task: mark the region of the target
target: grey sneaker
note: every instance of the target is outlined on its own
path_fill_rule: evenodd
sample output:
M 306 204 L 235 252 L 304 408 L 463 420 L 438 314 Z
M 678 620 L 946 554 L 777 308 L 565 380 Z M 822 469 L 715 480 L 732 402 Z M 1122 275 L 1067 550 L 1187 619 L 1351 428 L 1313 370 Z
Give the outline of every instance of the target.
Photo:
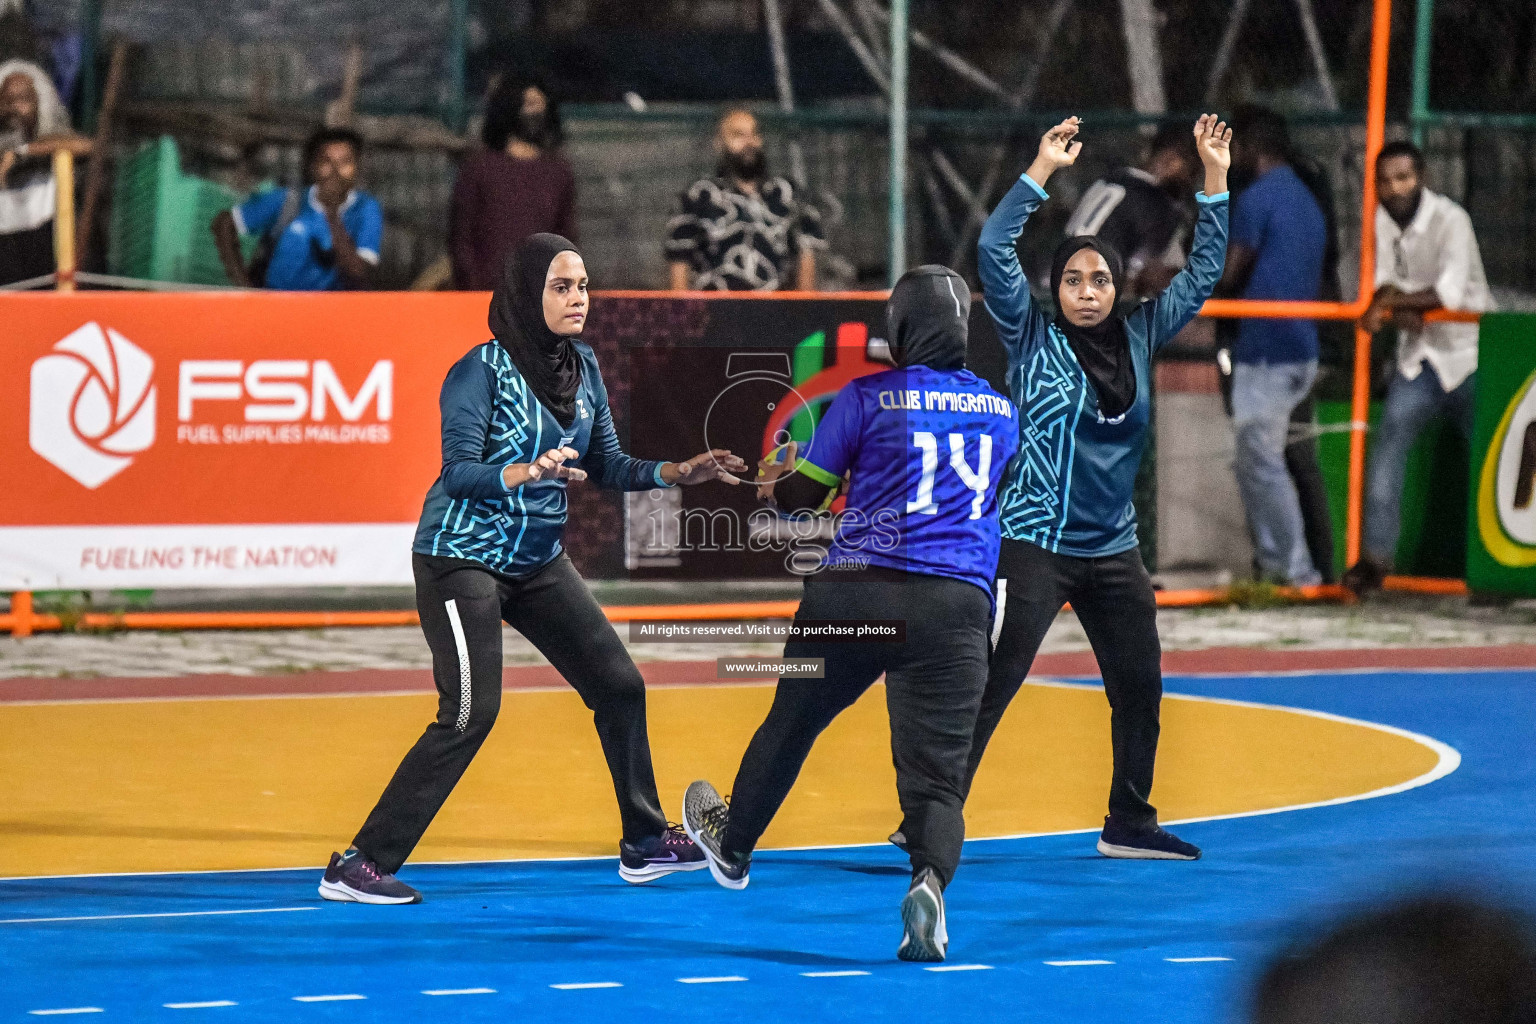
M 373 904 L 413 904 L 422 902 L 422 893 L 397 880 L 393 875 L 380 872 L 377 866 L 360 851 L 353 848 L 345 854 L 333 853 L 319 888 L 319 894 L 327 900 Z
M 747 886 L 751 855 L 728 855 L 723 852 L 723 842 L 729 818 L 729 807 L 710 783 L 700 780 L 691 783 L 685 792 L 683 803 L 683 827 L 688 836 L 706 856 L 711 874 L 720 885 L 732 889 L 742 889 Z
M 898 959 L 911 962 L 939 962 L 945 960 L 948 941 L 942 890 L 931 868 L 924 868 L 914 879 L 901 907 L 904 935 L 897 952 Z

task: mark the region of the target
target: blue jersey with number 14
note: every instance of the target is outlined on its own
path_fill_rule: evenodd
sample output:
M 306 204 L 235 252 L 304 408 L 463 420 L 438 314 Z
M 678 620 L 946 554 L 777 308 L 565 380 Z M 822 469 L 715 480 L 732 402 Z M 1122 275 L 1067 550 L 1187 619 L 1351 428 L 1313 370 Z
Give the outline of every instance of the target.
M 829 568 L 875 565 L 911 572 L 957 578 L 991 591 L 999 555 L 998 488 L 1018 444 L 1018 415 L 1012 404 L 969 370 L 940 370 L 918 365 L 861 377 L 849 382 L 831 403 L 798 467 L 801 473 L 832 486 L 848 471 L 851 478 L 845 509 L 826 560 Z

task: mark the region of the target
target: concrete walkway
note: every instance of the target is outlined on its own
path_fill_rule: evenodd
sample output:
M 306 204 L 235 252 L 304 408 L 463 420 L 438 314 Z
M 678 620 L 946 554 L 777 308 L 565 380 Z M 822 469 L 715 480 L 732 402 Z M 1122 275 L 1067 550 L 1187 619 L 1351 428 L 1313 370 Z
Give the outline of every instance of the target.
M 311 630 L 142 632 L 95 634 L 42 634 L 22 640 L 0 636 L 0 677 L 149 677 L 209 674 L 261 675 L 332 670 L 430 668 L 430 655 L 418 628 L 406 627 Z M 1480 646 L 1529 643 L 1536 639 L 1536 602 L 1523 602 L 1502 608 L 1472 607 L 1465 599 L 1426 599 L 1387 595 L 1356 606 L 1317 605 L 1255 610 L 1233 608 L 1166 610 L 1160 613 L 1160 631 L 1167 650 L 1191 650 L 1214 647 L 1249 647 L 1265 649 L 1340 649 L 1397 647 Z M 726 656 L 778 655 L 782 646 L 771 643 L 629 643 L 636 661 L 694 661 Z M 1060 616 L 1042 648 L 1047 653 L 1086 651 L 1090 647 L 1074 615 Z M 508 628 L 504 633 L 504 661 L 509 666 L 543 664 L 542 656 L 518 634 Z

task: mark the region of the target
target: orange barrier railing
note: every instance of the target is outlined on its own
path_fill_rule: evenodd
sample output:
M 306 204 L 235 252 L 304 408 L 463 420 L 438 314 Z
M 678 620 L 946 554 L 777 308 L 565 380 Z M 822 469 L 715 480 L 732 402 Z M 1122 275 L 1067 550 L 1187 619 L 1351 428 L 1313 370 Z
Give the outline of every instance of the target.
M 13 611 L 0 615 L 0 629 L 19 637 L 64 629 L 67 622 L 76 629 L 107 631 L 127 629 L 170 630 L 205 629 L 307 629 L 358 626 L 405 626 L 420 623 L 415 611 L 319 612 L 153 612 L 87 613 L 69 618 L 32 612 L 30 594 L 13 595 Z M 729 621 L 793 618 L 800 602 L 796 600 L 697 604 L 608 606 L 603 609 L 610 622 L 623 623 L 642 620 Z M 1234 602 L 1233 592 L 1226 588 L 1158 591 L 1158 607 L 1179 608 L 1225 605 Z M 1339 586 L 1275 588 L 1276 598 L 1297 601 L 1351 601 L 1350 592 Z M 1456 583 L 1460 581 L 1416 581 L 1425 585 Z M 1443 592 L 1426 587 L 1420 592 Z

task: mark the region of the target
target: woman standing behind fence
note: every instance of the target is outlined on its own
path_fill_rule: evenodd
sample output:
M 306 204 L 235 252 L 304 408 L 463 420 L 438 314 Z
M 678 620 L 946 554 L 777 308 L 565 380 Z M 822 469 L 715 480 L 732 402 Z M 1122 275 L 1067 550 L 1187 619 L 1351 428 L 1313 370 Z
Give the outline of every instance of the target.
M 995 728 L 1025 677 L 1047 630 L 1066 601 L 1072 604 L 1093 646 L 1112 711 L 1113 773 L 1107 818 L 1097 848 L 1108 857 L 1195 860 L 1201 851 L 1161 829 L 1149 799 L 1159 732 L 1161 676 L 1154 590 L 1138 551 L 1132 491 L 1149 425 L 1152 356 L 1194 317 L 1221 275 L 1226 243 L 1230 129 L 1207 114 L 1193 128 L 1205 178 L 1190 260 L 1162 294 L 1123 317 L 1114 312 L 1117 293 L 1123 288 L 1121 260 L 1112 247 L 1090 235 L 1068 238 L 1057 248 L 1052 266 L 1052 297 L 1059 309 L 1053 321 L 1033 303 L 1014 245 L 1029 215 L 1048 197 L 1042 187 L 1053 171 L 1076 162 L 1080 121 L 1070 117 L 1043 136 L 1036 159 L 991 215 L 980 238 L 979 265 L 986 302 L 1008 354 L 1007 381 L 1021 413 L 1021 439 L 999 503 L 1003 538 L 998 571 L 1004 614 L 972 745 L 967 788 Z
M 495 287 L 508 254 L 525 238 L 541 231 L 575 239 L 575 176 L 562 148 L 563 135 L 557 100 L 536 82 L 508 76 L 498 81 L 487 95 L 482 137 L 486 148 L 465 158 L 455 182 L 450 211 L 449 244 L 454 286 L 461 290 L 489 290 Z
M 650 757 L 643 678 L 560 544 L 567 511 L 566 483 L 593 475 L 599 486 L 626 491 L 705 482 L 746 470 L 743 462 L 727 451 L 707 452 L 681 463 L 638 460 L 621 451 L 593 349 L 578 342 L 588 311 L 587 277 L 581 255 L 563 236 L 537 233 L 514 249 L 491 301 L 489 321 L 495 338 L 472 349 L 449 370 L 441 395 L 443 467 L 425 502 L 411 557 L 422 626 L 430 648 L 440 700 L 438 715 L 406 756 L 346 854 L 333 854 L 319 891 L 326 899 L 372 903 L 419 903 L 421 893 L 394 878 L 488 735 L 500 709 L 503 620 L 523 634 L 575 688 L 590 709 L 614 784 L 623 827 L 619 872 L 627 882 L 644 882 L 668 873 L 705 867 L 701 853 L 662 816 Z

